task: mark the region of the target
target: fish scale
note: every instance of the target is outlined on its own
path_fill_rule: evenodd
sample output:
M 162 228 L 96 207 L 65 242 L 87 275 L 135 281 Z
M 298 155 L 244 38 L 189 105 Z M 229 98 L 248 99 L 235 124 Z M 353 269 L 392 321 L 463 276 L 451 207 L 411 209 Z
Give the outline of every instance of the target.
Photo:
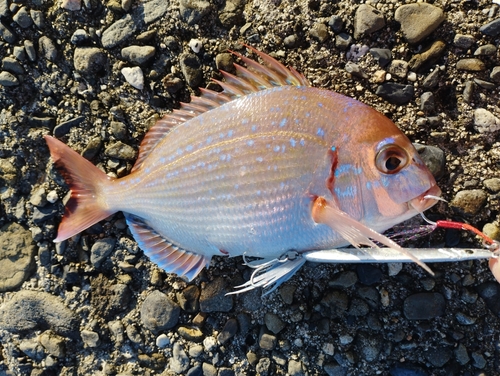
M 111 179 L 59 141 L 46 137 L 55 165 L 64 175 L 72 191 L 56 241 L 64 240 L 117 211 L 123 211 L 134 237 L 148 256 L 167 271 L 194 278 L 214 255 L 262 257 L 262 266 L 292 250 L 299 252 L 350 245 L 374 245 L 371 238 L 409 255 L 395 243 L 378 233 L 430 207 L 437 201 L 426 197 L 430 194 L 440 195 L 434 179 L 409 141 L 391 121 L 373 109 L 355 100 L 327 90 L 311 87 L 301 74 L 285 67 L 267 55 L 254 50 L 263 59 L 264 65 L 237 54 L 248 67 L 235 66 L 238 76 L 222 73 L 227 82 L 219 82 L 225 91 L 218 93 L 203 89 L 201 98 L 196 97 L 159 121 L 146 135 L 141 145 L 138 159 L 130 175 L 119 179 Z M 279 278 L 262 281 L 280 283 L 300 268 L 301 262 L 290 260 L 290 264 L 283 262 Z

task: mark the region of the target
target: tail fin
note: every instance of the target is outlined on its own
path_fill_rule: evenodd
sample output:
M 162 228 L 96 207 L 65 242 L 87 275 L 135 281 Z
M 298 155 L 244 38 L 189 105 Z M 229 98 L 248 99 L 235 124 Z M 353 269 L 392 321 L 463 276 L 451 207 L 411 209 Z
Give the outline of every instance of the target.
M 112 179 L 79 154 L 60 141 L 50 136 L 45 135 L 44 138 L 50 150 L 51 157 L 54 161 L 55 166 L 64 178 L 71 190 L 71 197 L 67 203 L 65 209 L 65 213 L 58 230 L 58 235 L 54 242 L 59 242 L 67 239 L 77 234 L 114 213 L 115 212 L 108 209 L 102 193 L 102 187 L 110 182 Z

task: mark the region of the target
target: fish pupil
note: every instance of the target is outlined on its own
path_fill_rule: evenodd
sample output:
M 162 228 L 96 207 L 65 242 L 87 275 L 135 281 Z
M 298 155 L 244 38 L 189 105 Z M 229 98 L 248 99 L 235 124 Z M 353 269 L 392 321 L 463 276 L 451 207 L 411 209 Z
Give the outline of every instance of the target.
M 397 169 L 400 165 L 402 161 L 398 158 L 394 156 L 392 156 L 388 158 L 385 163 L 385 168 L 386 166 L 387 171 L 393 171 Z

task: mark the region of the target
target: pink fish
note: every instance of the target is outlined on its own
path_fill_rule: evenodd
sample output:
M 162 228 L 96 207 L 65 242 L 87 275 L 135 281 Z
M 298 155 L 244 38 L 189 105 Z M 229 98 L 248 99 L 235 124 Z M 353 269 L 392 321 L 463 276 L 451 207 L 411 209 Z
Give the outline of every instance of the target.
M 248 67 L 236 65 L 237 77 L 223 71 L 222 93 L 201 89 L 201 95 L 161 119 L 146 135 L 141 145 L 138 159 L 129 176 L 117 179 L 108 176 L 63 143 L 49 136 L 45 137 L 55 164 L 66 180 L 72 192 L 55 241 L 59 242 L 73 236 L 114 213 L 122 210 L 134 237 L 147 256 L 166 271 L 193 279 L 210 261 L 213 256 L 247 256 L 263 259 L 249 264 L 261 267 L 272 265 L 273 271 L 245 285 L 251 289 L 258 281 L 260 286 L 277 285 L 288 279 L 305 261 L 299 257 L 304 251 L 342 247 L 350 244 L 376 246 L 371 240 L 408 253 L 381 233 L 394 225 L 410 218 L 434 205 L 440 192 L 433 177 L 406 136 L 388 119 L 372 108 L 355 100 L 328 90 L 311 87 L 306 78 L 292 68 L 288 69 L 270 56 L 250 48 L 263 60 L 262 64 L 234 52 Z

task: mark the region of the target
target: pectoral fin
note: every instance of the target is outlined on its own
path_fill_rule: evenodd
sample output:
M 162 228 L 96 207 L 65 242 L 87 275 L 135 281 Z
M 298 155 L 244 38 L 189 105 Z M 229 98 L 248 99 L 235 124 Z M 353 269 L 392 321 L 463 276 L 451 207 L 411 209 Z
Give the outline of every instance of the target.
M 398 251 L 407 256 L 423 268 L 432 275 L 434 275 L 431 269 L 414 255 L 400 246 L 392 240 L 352 218 L 346 213 L 339 209 L 335 203 L 327 200 L 323 197 L 319 197 L 314 200 L 312 211 L 312 217 L 315 222 L 327 225 L 342 236 L 347 241 L 358 249 L 361 245 L 365 245 L 376 248 L 377 246 L 372 240 L 376 241 Z
M 493 275 L 498 282 L 500 282 L 500 267 L 499 258 L 497 257 L 493 257 L 489 259 L 489 267 Z

